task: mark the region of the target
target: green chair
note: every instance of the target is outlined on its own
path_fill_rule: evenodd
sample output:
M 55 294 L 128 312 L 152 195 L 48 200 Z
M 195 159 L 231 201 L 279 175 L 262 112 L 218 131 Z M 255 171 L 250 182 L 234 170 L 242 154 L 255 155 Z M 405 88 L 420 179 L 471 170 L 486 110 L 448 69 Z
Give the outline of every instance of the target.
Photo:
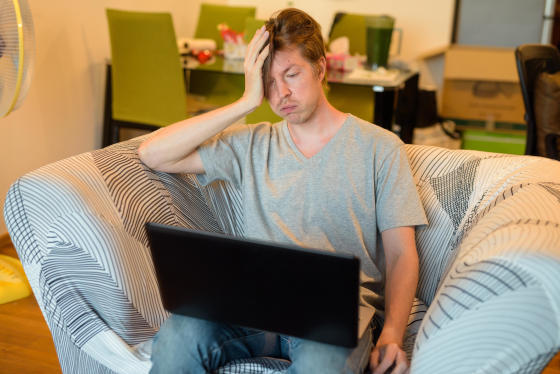
M 120 141 L 119 128 L 131 128 L 152 131 L 161 127 L 187 118 L 186 90 L 184 74 L 180 59 L 171 15 L 167 13 L 156 13 L 134 12 L 106 9 L 110 37 L 112 62 L 107 68 L 104 127 L 102 143 L 103 147 Z
M 240 74 L 231 74 L 216 72 L 192 70 L 190 74 L 189 81 L 189 92 L 196 95 L 205 96 L 208 104 L 218 107 L 226 105 L 241 97 L 244 91 L 244 76 Z M 197 25 L 194 37 L 199 38 L 211 39 L 215 40 L 218 49 L 223 49 L 223 41 L 217 28 L 217 24 L 225 23 L 232 29 L 238 31 L 244 31 L 247 17 L 254 19 L 256 11 L 254 7 L 243 7 L 208 4 L 201 4 Z
M 199 17 L 194 37 L 197 38 L 212 39 L 216 41 L 217 47 L 219 49 L 223 49 L 223 41 L 219 32 L 217 25 L 221 23 L 225 23 L 232 29 L 238 31 L 243 31 L 245 28 L 246 18 L 254 18 L 256 9 L 253 7 L 246 7 L 209 4 L 203 3 L 200 7 Z
M 262 19 L 258 19 L 253 17 L 248 17 L 245 19 L 244 30 L 243 28 L 244 37 L 244 41 L 247 45 L 249 43 L 256 32 L 256 31 L 266 23 L 266 21 Z
M 329 42 L 335 39 L 343 36 L 347 36 L 349 40 L 349 52 L 353 55 L 357 53 L 362 55 L 366 55 L 366 34 L 365 15 L 342 13 L 340 12 L 335 14 L 329 34 Z
M 269 103 L 265 99 L 261 105 L 254 111 L 246 116 L 246 123 L 251 124 L 263 122 L 269 122 L 274 123 L 283 119 L 275 114 L 270 107 Z
M 351 86 L 342 84 L 330 83 L 327 95 L 330 103 L 338 109 L 342 111 L 351 113 L 364 120 L 371 122 L 374 117 L 374 93 L 370 86 Z M 337 13 L 334 18 L 329 34 L 329 42 L 339 37 L 347 36 L 349 40 L 349 53 L 353 55 L 357 53 L 365 56 L 366 46 L 366 35 L 365 16 L 358 14 Z

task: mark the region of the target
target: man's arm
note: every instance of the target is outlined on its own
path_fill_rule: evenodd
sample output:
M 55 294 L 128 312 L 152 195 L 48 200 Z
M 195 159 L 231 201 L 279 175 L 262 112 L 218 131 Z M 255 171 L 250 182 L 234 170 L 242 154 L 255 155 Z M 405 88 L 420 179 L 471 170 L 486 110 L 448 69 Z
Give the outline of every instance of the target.
M 390 367 L 394 366 L 392 373 L 405 373 L 409 369 L 406 355 L 402 349 L 403 339 L 418 281 L 419 262 L 415 242 L 415 227 L 398 227 L 381 232 L 386 262 L 385 313 L 385 323 L 378 341 L 370 357 L 370 366 L 375 374 L 385 373 Z
M 240 99 L 229 105 L 204 114 L 162 128 L 156 131 L 140 145 L 138 152 L 140 159 L 149 167 L 156 170 L 167 172 L 204 173 L 203 165 L 197 149 L 202 143 L 225 129 L 238 120 L 254 110 L 263 102 L 262 67 L 269 50 L 268 45 L 263 48 L 268 39 L 268 33 L 263 27 L 258 30 L 248 46 L 244 64 L 245 78 L 245 92 Z

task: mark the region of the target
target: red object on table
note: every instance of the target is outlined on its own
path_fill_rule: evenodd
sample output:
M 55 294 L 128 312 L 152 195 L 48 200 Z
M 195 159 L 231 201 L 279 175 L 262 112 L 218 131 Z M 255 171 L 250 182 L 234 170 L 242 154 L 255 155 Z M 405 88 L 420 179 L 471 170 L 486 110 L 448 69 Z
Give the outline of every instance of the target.
M 205 50 L 198 52 L 196 56 L 199 62 L 199 63 L 203 64 L 209 60 L 212 56 L 211 52 L 208 50 Z

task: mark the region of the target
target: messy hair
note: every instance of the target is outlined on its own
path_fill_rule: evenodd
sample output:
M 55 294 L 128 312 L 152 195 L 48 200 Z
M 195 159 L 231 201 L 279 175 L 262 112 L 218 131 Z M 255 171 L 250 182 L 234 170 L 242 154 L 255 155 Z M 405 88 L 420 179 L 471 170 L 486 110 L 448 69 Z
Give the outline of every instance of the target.
M 272 16 L 266 23 L 266 29 L 269 33 L 269 53 L 263 65 L 263 84 L 265 97 L 269 96 L 269 84 L 271 67 L 275 51 L 293 47 L 298 47 L 302 55 L 312 66 L 317 76 L 320 72 L 319 60 L 325 57 L 325 45 L 322 37 L 320 25 L 309 15 L 301 10 L 293 8 L 287 8 Z

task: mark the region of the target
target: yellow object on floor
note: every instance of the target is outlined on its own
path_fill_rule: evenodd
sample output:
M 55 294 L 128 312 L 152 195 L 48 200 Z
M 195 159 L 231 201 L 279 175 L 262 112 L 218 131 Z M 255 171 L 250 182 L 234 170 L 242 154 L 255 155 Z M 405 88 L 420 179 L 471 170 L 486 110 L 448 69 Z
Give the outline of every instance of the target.
M 20 261 L 12 257 L 4 255 L 0 255 L 0 304 L 2 304 L 17 300 L 29 296 L 31 293 L 31 289 L 29 285 Z

